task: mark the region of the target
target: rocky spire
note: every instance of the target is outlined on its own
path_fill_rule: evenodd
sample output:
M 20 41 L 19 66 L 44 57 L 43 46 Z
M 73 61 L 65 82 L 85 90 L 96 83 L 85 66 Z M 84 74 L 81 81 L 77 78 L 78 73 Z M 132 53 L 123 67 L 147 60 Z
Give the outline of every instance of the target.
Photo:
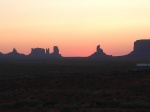
M 54 46 L 53 51 L 54 54 L 59 54 L 59 50 L 58 46 Z
M 55 58 L 59 58 L 62 57 L 60 53 L 59 55 L 59 50 L 58 46 L 54 46 L 53 49 L 53 54 L 52 52 L 51 57 Z
M 47 50 L 46 48 L 46 55 L 49 55 L 50 53 L 49 47 Z
M 109 56 L 103 52 L 103 51 L 100 47 L 100 45 L 97 45 L 96 50 L 97 51 L 90 56 L 88 57 L 95 58 L 107 58 L 112 56 Z
M 98 45 L 96 51 L 97 52 L 103 52 L 103 51 L 100 47 L 100 45 Z
M 14 47 L 12 53 L 15 53 L 16 55 L 17 51 Z

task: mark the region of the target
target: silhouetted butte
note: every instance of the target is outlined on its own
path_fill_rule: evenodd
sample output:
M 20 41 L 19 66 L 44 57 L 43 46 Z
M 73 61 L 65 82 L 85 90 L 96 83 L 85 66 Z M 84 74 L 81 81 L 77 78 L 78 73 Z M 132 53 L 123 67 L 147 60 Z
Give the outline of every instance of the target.
M 134 49 L 131 53 L 126 56 L 129 57 L 150 57 L 150 39 L 141 39 L 143 40 L 138 40 L 134 42 Z
M 90 56 L 88 57 L 93 58 L 99 58 L 97 59 L 109 58 L 113 56 L 110 56 L 104 53 L 102 49 L 101 50 L 100 46 L 99 44 L 96 48 L 96 52 L 94 53 Z

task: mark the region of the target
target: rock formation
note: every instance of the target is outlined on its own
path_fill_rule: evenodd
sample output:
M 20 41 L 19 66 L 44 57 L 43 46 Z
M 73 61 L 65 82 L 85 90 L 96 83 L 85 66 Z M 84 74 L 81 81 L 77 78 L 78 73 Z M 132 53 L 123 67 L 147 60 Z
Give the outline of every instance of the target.
M 50 48 L 46 49 L 46 55 L 50 55 L 50 50 L 48 49 Z
M 150 53 L 150 40 L 136 40 L 138 41 L 134 42 L 134 51 L 137 52 L 141 52 Z
M 97 52 L 99 52 L 99 53 L 104 51 L 100 48 L 100 45 L 98 45 L 97 48 Z
M 96 52 L 90 56 L 88 57 L 95 58 L 107 58 L 112 57 L 104 53 L 102 49 L 101 49 L 99 44 L 96 48 Z
M 15 48 L 12 49 L 14 50 L 6 55 L 16 56 L 14 55 L 19 55 L 19 54 Z
M 23 54 L 18 53 L 16 49 L 14 48 L 13 47 L 13 51 L 7 54 L 6 54 L 4 58 L 8 59 L 6 58 L 11 59 L 21 59 L 25 58 L 25 55 Z
M 54 46 L 53 49 L 53 53 L 50 53 L 50 49 L 49 48 L 43 49 L 45 48 L 31 48 L 31 53 L 28 55 L 26 55 L 18 53 L 16 49 L 15 48 L 12 50 L 13 51 L 6 54 L 2 54 L 0 51 L 0 59 L 1 61 L 6 60 L 44 60 L 55 59 L 55 58 L 57 59 L 62 57 L 60 53 L 59 54 L 59 50 L 58 46 Z
M 55 51 L 52 53 L 56 54 L 59 54 L 59 48 L 56 46 L 54 46 L 53 50 Z
M 2 58 L 3 58 L 4 54 L 0 52 L 0 58 Z M 2 59 L 0 59 L 0 60 L 1 60 Z
M 146 39 L 144 40 L 138 40 L 134 42 L 134 49 L 131 53 L 126 56 L 131 57 L 150 57 L 150 39 Z
M 41 48 L 32 48 L 31 51 L 30 55 L 35 56 L 44 56 L 45 54 L 45 49 Z
M 57 46 L 54 46 L 53 51 L 53 53 L 50 53 L 50 49 L 48 48 L 45 49 L 41 48 L 33 48 L 31 49 L 31 53 L 29 55 L 30 58 L 33 59 L 37 59 L 35 60 L 40 59 L 44 59 L 57 58 L 61 57 L 60 53 L 59 55 L 59 50 Z
M 17 54 L 18 53 L 16 49 L 14 48 L 12 52 L 13 54 Z
M 59 50 L 58 46 L 54 46 L 53 49 L 53 53 L 51 55 L 52 58 L 57 58 L 62 57 L 60 53 L 59 55 Z
M 0 55 L 2 55 L 4 54 L 0 52 Z

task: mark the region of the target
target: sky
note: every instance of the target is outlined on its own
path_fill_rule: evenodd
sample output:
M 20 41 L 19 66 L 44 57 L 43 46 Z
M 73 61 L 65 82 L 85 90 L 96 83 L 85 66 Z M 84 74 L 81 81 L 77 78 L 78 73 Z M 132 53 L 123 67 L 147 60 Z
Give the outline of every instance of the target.
M 125 55 L 129 53 L 133 50 L 133 46 L 134 42 L 139 39 L 150 39 L 150 0 L 0 0 L 0 52 L 5 53 L 11 52 L 13 48 L 16 48 L 19 53 L 29 54 L 32 48 L 37 48 L 35 47 L 44 48 L 50 48 L 50 52 L 53 52 L 53 46 L 59 46 L 60 52 L 63 56 L 88 56 L 95 52 L 96 46 L 100 44 L 101 47 L 106 54 L 116 56 Z

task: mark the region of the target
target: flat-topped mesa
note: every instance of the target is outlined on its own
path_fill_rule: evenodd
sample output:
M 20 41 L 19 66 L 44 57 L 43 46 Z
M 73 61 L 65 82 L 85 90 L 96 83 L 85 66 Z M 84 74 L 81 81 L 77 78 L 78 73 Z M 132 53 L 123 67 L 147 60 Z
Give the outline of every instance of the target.
M 150 39 L 146 39 L 148 40 L 138 40 L 134 42 L 134 51 L 137 52 L 147 52 L 148 53 L 149 52 L 150 54 Z
M 43 49 L 45 48 L 33 48 L 31 49 L 31 53 L 28 55 L 32 58 L 41 59 L 56 58 L 61 57 L 60 53 L 59 55 L 59 50 L 57 46 L 54 46 L 53 51 L 53 53 L 50 53 L 50 49 L 49 48 Z
M 138 40 L 134 42 L 134 50 L 129 54 L 126 56 L 133 57 L 150 57 L 150 39 L 141 39 L 143 40 Z
M 45 49 L 41 48 L 32 48 L 31 51 L 30 55 L 35 56 L 44 56 L 45 54 Z
M 104 53 L 102 49 L 101 49 L 99 44 L 96 48 L 96 52 L 94 53 L 90 56 L 88 57 L 95 58 L 105 58 L 112 57 Z
M 48 47 L 47 49 L 41 48 L 32 48 L 31 51 L 32 52 L 28 55 L 35 56 L 41 56 L 50 55 L 50 51 Z

